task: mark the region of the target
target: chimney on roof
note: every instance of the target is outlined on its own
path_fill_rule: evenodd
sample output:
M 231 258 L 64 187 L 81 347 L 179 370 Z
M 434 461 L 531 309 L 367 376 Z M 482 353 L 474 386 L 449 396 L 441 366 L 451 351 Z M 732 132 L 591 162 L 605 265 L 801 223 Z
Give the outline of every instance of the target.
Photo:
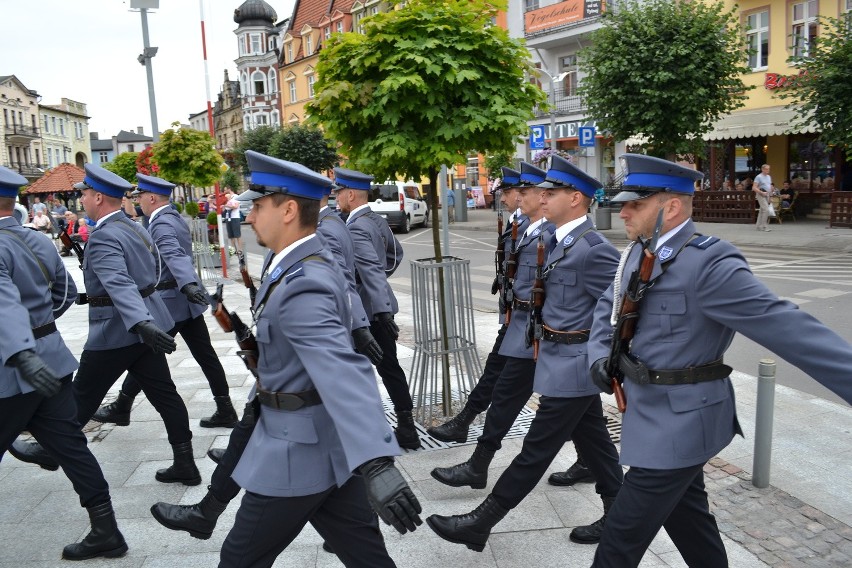
M 142 135 L 144 135 L 143 126 L 137 126 L 137 134 Z
M 90 130 L 90 140 L 98 140 L 98 132 L 91 132 Z

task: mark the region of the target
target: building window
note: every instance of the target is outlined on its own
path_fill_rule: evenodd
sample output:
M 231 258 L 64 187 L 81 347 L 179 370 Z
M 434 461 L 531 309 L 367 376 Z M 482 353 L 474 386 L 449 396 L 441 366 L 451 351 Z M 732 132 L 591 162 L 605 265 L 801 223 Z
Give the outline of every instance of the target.
M 524 6 L 525 12 L 526 12 L 539 9 L 539 0 L 524 0 Z
M 469 157 L 467 161 L 466 175 L 468 187 L 478 186 L 480 177 L 479 168 L 479 162 L 478 157 Z
M 255 124 L 258 126 L 264 126 L 268 124 L 268 119 L 267 115 L 263 114 L 257 114 L 255 117 Z
M 250 54 L 257 54 L 261 53 L 262 46 L 261 39 L 261 34 L 250 34 Z
M 51 129 L 54 134 L 58 132 L 57 131 L 56 117 L 51 117 L 51 124 L 52 128 Z M 13 117 L 14 119 L 14 115 L 13 113 Z
M 288 80 L 289 100 L 290 103 L 295 103 L 297 99 L 296 84 L 295 80 Z
M 309 56 L 313 54 L 313 44 L 312 37 L 309 33 L 308 35 L 306 35 L 304 39 L 305 45 L 305 56 Z
M 99 152 L 99 162 L 103 164 L 103 163 L 107 163 L 109 161 L 108 152 L 104 151 L 100 151 L 102 152 Z
M 243 56 L 247 54 L 246 43 L 247 39 L 245 35 L 238 37 L 238 46 L 239 56 Z
M 818 9 L 818 0 L 809 0 L 805 2 L 796 3 L 792 5 L 792 16 L 793 56 L 799 58 L 808 57 L 808 47 L 811 40 L 817 36 L 818 22 L 817 23 Z
M 65 123 L 64 119 L 60 118 L 59 121 L 60 135 L 65 136 Z
M 135 145 L 133 144 L 128 144 L 128 152 L 134 152 L 135 150 Z
M 271 125 L 276 126 L 280 125 L 279 113 L 276 109 L 275 111 L 272 111 L 270 119 Z
M 342 33 L 343 31 L 343 21 L 338 21 L 336 24 L 336 30 L 338 33 Z
M 273 93 L 277 92 L 277 76 L 274 70 L 269 71 L 268 79 L 269 93 Z
M 291 63 L 293 62 L 293 47 L 292 42 L 288 42 L 286 46 L 286 62 Z
M 309 98 L 313 98 L 315 94 L 314 89 L 315 79 L 315 75 L 312 74 L 307 76 Z
M 54 149 L 55 155 L 55 161 L 56 165 L 59 165 L 61 162 L 60 154 L 60 150 L 57 148 Z
M 332 27 L 328 26 L 324 28 L 324 35 L 325 39 L 329 39 L 331 34 L 331 28 Z
M 378 6 L 374 6 L 369 9 L 369 14 L 370 16 L 375 15 L 379 13 L 379 8 Z
M 752 70 L 765 69 L 768 65 L 769 35 L 769 10 L 751 14 L 747 16 L 747 22 L 746 41 L 749 52 L 748 59 L 748 65 Z
M 278 46 L 278 38 L 274 36 L 273 36 L 269 38 L 269 51 L 275 50 Z
M 241 92 L 242 96 L 246 96 L 250 94 L 248 89 L 247 74 L 243 73 L 240 78 Z
M 264 95 L 266 92 L 266 77 L 261 71 L 257 71 L 252 74 L 252 80 L 253 90 L 252 94 L 257 95 Z

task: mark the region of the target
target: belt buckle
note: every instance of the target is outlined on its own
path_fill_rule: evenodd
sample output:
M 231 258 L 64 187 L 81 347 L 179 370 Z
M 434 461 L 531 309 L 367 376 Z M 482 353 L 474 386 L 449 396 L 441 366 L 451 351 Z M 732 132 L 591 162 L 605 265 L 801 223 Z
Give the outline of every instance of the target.
M 302 408 L 305 404 L 304 400 L 299 396 L 287 393 L 275 393 L 276 408 L 281 410 L 294 411 Z

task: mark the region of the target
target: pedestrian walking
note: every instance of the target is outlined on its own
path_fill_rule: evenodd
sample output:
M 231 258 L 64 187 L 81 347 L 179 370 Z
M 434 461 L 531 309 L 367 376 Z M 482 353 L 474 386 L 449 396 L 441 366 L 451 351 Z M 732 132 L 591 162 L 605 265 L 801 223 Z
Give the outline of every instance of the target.
M 770 216 L 770 199 L 773 193 L 773 185 L 770 174 L 770 166 L 764 163 L 761 167 L 761 173 L 756 176 L 753 183 L 752 188 L 759 206 L 759 210 L 756 225 L 757 230 L 767 232 L 772 231 L 768 227 L 768 220 Z

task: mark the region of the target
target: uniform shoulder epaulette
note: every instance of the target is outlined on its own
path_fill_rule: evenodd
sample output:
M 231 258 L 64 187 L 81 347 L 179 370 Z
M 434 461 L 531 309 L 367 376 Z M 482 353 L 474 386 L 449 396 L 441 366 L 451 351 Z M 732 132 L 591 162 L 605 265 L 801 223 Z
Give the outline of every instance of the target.
M 584 234 L 585 239 L 590 246 L 594 246 L 603 243 L 604 241 L 602 237 L 598 232 L 594 231 L 589 231 Z
M 708 248 L 721 240 L 717 237 L 700 235 L 688 242 L 687 246 L 695 247 L 703 250 Z
M 311 261 L 325 261 L 320 255 L 310 255 L 292 265 L 289 272 L 284 277 L 285 284 L 290 282 L 295 279 L 304 275 L 304 268 L 303 263 Z

